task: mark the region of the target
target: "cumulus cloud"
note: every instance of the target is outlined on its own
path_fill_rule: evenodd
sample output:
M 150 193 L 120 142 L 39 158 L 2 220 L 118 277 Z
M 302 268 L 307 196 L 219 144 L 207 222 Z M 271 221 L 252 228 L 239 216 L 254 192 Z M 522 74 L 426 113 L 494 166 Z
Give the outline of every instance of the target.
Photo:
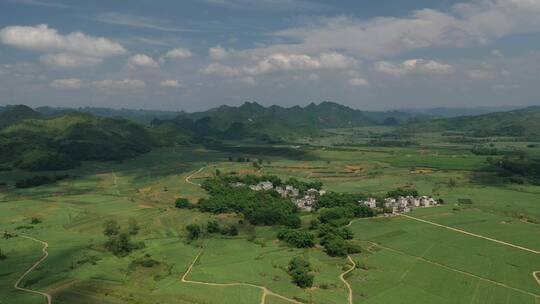
M 128 66 L 132 68 L 141 67 L 155 68 L 159 66 L 159 64 L 151 57 L 147 55 L 143 54 L 138 54 L 131 56 L 128 60 Z
M 349 83 L 351 86 L 360 87 L 365 87 L 370 85 L 369 81 L 363 78 L 357 77 L 358 78 L 353 78 L 349 79 Z
M 108 80 L 104 80 L 94 81 L 90 83 L 92 85 L 100 88 L 121 89 L 133 89 L 142 88 L 146 86 L 146 84 L 144 81 L 135 79 L 130 79 L 116 80 L 106 79 Z
M 177 47 L 179 48 L 175 48 L 167 52 L 167 53 L 162 57 L 166 59 L 170 59 L 179 60 L 189 58 L 193 56 L 192 52 L 189 49 L 185 48 Z
M 511 34 L 531 32 L 540 32 L 540 2 L 535 0 L 477 0 L 470 3 L 464 3 L 456 5 L 448 13 L 430 9 L 424 9 L 416 11 L 405 17 L 378 17 L 366 20 L 362 20 L 351 17 L 344 17 L 320 18 L 315 23 L 279 31 L 273 35 L 295 42 L 286 44 L 281 44 L 250 50 L 255 54 L 269 54 L 285 51 L 299 53 L 317 53 L 341 50 L 361 58 L 376 59 L 393 55 L 412 50 L 433 47 L 461 47 L 478 44 L 485 44 L 491 41 Z
M 9 26 L 0 30 L 0 41 L 4 44 L 23 49 L 43 51 L 51 51 L 66 52 L 95 57 L 103 58 L 127 53 L 126 49 L 120 44 L 111 40 L 101 37 L 93 37 L 80 32 L 75 32 L 65 35 L 60 34 L 56 29 L 50 28 L 45 24 L 33 26 Z
M 225 49 L 222 46 L 218 45 L 218 46 L 210 48 L 209 50 L 209 54 L 212 59 L 215 60 L 222 60 L 226 58 L 230 52 Z
M 201 71 L 205 74 L 226 77 L 253 76 L 270 73 L 278 71 L 297 71 L 306 70 L 329 69 L 345 69 L 349 68 L 355 64 L 355 60 L 338 53 L 324 53 L 317 56 L 313 56 L 305 54 L 296 54 L 278 53 L 263 58 L 252 64 L 236 67 L 225 65 L 218 63 L 212 63 Z
M 378 72 L 394 76 L 402 76 L 410 74 L 422 74 L 426 75 L 441 74 L 448 74 L 453 72 L 454 70 L 451 65 L 437 62 L 438 61 L 419 59 L 411 59 L 398 64 L 393 63 L 384 61 L 375 64 L 375 68 Z
M 160 82 L 160 85 L 164 87 L 170 87 L 177 88 L 182 87 L 182 83 L 181 85 L 180 81 L 173 79 L 169 79 L 171 80 L 164 80 Z
M 68 89 L 66 90 L 78 89 L 82 87 L 83 85 L 83 81 L 77 78 L 70 78 L 68 79 L 61 79 L 53 80 L 50 84 L 50 86 L 59 89 Z
M 66 68 L 76 68 L 92 66 L 102 63 L 102 58 L 91 57 L 67 53 L 60 53 L 58 54 L 49 54 L 43 55 L 40 59 L 42 63 L 53 67 Z

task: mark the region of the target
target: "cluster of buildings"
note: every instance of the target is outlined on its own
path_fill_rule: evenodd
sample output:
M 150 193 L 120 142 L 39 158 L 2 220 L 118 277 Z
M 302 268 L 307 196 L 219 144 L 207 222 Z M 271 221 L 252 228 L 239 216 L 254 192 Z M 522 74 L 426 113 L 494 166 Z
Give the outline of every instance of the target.
M 268 181 L 264 181 L 254 185 L 249 186 L 250 189 L 256 191 L 263 191 L 274 190 L 284 198 L 290 198 L 292 202 L 296 204 L 301 210 L 311 211 L 314 205 L 317 201 L 320 196 L 326 194 L 326 190 L 309 189 L 302 194 L 301 195 L 300 190 L 290 185 L 280 186 L 274 187 L 273 183 Z M 236 183 L 231 186 L 235 187 L 246 186 L 241 183 Z
M 438 205 L 440 203 L 432 197 L 425 196 L 417 197 L 409 196 L 404 197 L 392 198 L 386 198 L 382 206 L 386 208 L 391 209 L 394 214 L 410 212 L 412 208 L 423 207 L 429 207 Z M 377 200 L 373 198 L 370 198 L 364 201 L 359 201 L 359 203 L 373 209 L 378 208 L 378 204 Z

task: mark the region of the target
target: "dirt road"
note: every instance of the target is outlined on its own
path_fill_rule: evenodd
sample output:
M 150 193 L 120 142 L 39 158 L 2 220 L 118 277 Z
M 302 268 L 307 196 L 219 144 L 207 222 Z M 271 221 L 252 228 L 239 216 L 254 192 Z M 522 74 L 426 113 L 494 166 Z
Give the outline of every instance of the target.
M 20 284 L 24 278 L 34 270 L 41 263 L 48 258 L 48 253 L 47 249 L 49 245 L 48 243 L 25 235 L 19 235 L 20 237 L 28 239 L 42 244 L 43 246 L 42 251 L 44 255 L 24 273 L 23 273 L 15 283 L 14 288 L 18 290 L 27 292 L 41 295 L 45 297 L 47 301 L 46 304 L 52 304 L 52 297 L 50 294 L 43 292 L 28 289 L 20 286 Z

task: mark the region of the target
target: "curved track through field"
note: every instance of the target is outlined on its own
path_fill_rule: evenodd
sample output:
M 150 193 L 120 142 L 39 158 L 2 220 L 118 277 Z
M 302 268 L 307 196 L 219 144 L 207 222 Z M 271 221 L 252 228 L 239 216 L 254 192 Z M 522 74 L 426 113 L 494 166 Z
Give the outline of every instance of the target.
M 227 287 L 228 286 L 245 286 L 257 288 L 261 290 L 262 292 L 261 300 L 260 304 L 265 304 L 267 296 L 273 296 L 288 302 L 298 304 L 304 304 L 288 297 L 283 296 L 271 291 L 266 287 L 258 285 L 247 283 L 213 283 L 197 281 L 194 281 L 186 279 L 195 264 L 201 255 L 203 251 L 201 251 L 195 258 L 188 268 L 184 275 L 183 275 L 180 282 L 186 283 L 197 284 L 211 286 Z M 351 272 L 356 268 L 356 264 L 348 254 L 346 259 L 351 263 L 351 267 L 340 275 L 340 280 L 344 283 L 347 288 L 348 292 L 348 304 L 353 304 L 353 293 L 351 285 L 346 281 L 345 276 Z M 195 183 L 190 180 L 194 175 L 198 174 L 203 171 L 207 167 L 201 167 L 199 170 L 194 172 L 185 178 L 185 181 L 190 184 L 195 185 L 200 187 L 202 184 Z M 354 222 L 352 221 L 346 226 L 349 226 Z
M 267 296 L 273 296 L 281 299 L 288 302 L 298 304 L 304 304 L 297 301 L 278 294 L 274 292 L 263 286 L 247 283 L 213 283 L 197 281 L 189 280 L 185 278 L 191 273 L 193 267 L 201 255 L 203 251 L 201 251 L 195 258 L 181 279 L 181 282 L 195 284 L 211 286 L 227 287 L 236 286 L 244 286 L 257 288 L 261 290 L 262 292 L 261 300 L 260 304 L 265 304 Z
M 52 296 L 47 293 L 29 289 L 20 286 L 20 284 L 24 278 L 34 270 L 41 263 L 48 258 L 48 253 L 47 249 L 49 245 L 47 242 L 39 240 L 29 236 L 23 235 L 19 235 L 20 237 L 28 239 L 39 243 L 43 245 L 42 251 L 44 255 L 24 273 L 23 273 L 15 283 L 14 288 L 18 290 L 30 293 L 41 295 L 45 297 L 47 301 L 46 304 L 52 304 Z

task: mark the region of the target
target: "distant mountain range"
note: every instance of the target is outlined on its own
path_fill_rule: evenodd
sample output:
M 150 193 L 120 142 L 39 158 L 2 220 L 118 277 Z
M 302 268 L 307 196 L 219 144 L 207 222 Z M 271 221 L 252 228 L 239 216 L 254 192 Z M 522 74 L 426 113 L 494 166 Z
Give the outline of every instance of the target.
M 225 138 L 240 138 L 248 136 L 258 136 L 278 138 L 284 138 L 296 135 L 303 135 L 314 134 L 325 128 L 337 128 L 356 127 L 376 125 L 399 125 L 413 120 L 429 118 L 423 114 L 394 111 L 380 112 L 371 112 L 358 110 L 332 102 L 323 102 L 317 105 L 312 103 L 304 107 L 296 106 L 288 108 L 274 105 L 269 107 L 265 107 L 255 102 L 247 102 L 238 107 L 222 106 L 202 112 L 190 113 L 183 113 L 171 120 L 163 120 L 157 119 L 153 121 L 153 125 L 172 124 L 183 130 L 189 130 L 196 134 L 207 136 L 215 136 Z
M 0 169 L 12 167 L 28 170 L 56 170 L 74 167 L 79 161 L 92 160 L 120 160 L 144 153 L 155 147 L 189 143 L 214 143 L 221 140 L 255 139 L 266 142 L 284 141 L 307 135 L 322 135 L 325 129 L 382 125 L 399 125 L 402 132 L 451 131 L 462 132 L 472 136 L 509 136 L 540 139 L 540 107 L 533 107 L 517 110 L 480 115 L 433 119 L 432 115 L 399 111 L 377 112 L 362 111 L 331 102 L 286 108 L 278 106 L 264 107 L 257 103 L 248 102 L 238 107 L 223 106 L 206 111 L 193 113 L 134 110 L 119 110 L 107 112 L 107 109 L 85 108 L 78 110 L 47 108 L 32 109 L 23 105 L 0 108 Z M 124 116 L 112 118 L 104 116 Z
M 499 106 L 497 107 L 457 107 L 453 108 L 449 107 L 425 108 L 413 109 L 403 109 L 398 111 L 409 113 L 413 113 L 422 114 L 435 118 L 447 118 L 463 116 L 474 116 L 487 114 L 497 112 L 501 112 L 510 111 L 522 108 L 525 106 Z

